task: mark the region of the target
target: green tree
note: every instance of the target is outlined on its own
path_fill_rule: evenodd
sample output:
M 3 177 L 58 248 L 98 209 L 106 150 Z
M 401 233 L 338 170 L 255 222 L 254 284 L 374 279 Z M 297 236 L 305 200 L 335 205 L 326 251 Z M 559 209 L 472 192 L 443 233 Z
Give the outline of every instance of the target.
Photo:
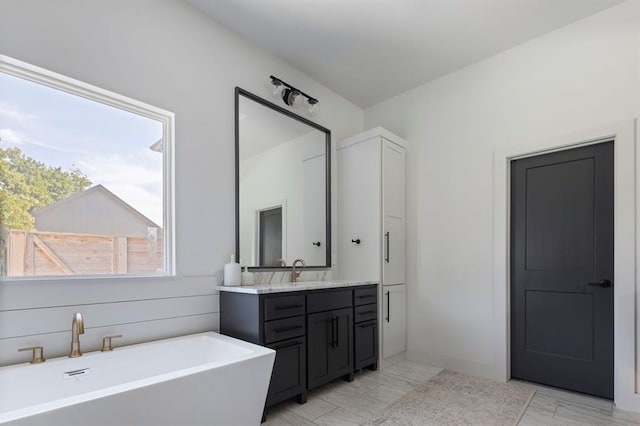
M 61 167 L 50 166 L 35 160 L 23 154 L 19 148 L 0 148 L 0 223 L 9 229 L 16 229 L 33 230 L 33 218 L 29 213 L 34 209 L 43 207 L 82 191 L 90 186 L 91 182 L 76 166 L 65 172 Z

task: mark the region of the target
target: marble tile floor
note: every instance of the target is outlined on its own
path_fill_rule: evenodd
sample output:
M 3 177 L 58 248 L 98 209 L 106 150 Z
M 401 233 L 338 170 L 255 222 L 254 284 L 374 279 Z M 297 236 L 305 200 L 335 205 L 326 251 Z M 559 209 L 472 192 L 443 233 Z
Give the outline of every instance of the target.
M 307 426 L 322 425 L 341 426 L 360 425 L 376 418 L 390 405 L 415 388 L 440 372 L 441 369 L 410 361 L 402 361 L 394 365 L 378 371 L 365 370 L 356 374 L 354 381 L 350 383 L 340 380 L 310 391 L 307 404 L 299 405 L 293 399 L 273 407 L 267 412 L 267 421 L 263 426 Z M 551 425 L 640 425 L 640 414 L 631 413 L 615 409 L 611 401 L 549 387 L 526 383 L 535 389 L 536 393 L 520 422 L 524 426 Z
M 620 410 L 615 407 L 612 401 L 591 396 L 531 383 L 526 383 L 537 391 L 518 425 L 524 426 L 555 425 L 640 425 L 640 414 Z

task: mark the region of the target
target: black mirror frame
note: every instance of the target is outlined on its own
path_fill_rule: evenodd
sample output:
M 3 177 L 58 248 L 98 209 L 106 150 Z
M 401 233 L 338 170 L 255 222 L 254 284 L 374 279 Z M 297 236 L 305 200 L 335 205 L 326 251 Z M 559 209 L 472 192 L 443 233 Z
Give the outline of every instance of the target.
M 239 128 L 239 113 L 240 95 L 264 106 L 309 126 L 324 133 L 325 133 L 326 149 L 326 202 L 325 222 L 326 234 L 326 265 L 309 265 L 306 269 L 326 269 L 331 267 L 331 158 L 331 131 L 324 127 L 256 95 L 237 86 L 235 89 L 235 193 L 236 197 L 235 202 L 235 222 L 236 240 L 235 249 L 236 259 L 240 260 L 240 256 L 239 201 L 239 145 L 240 141 Z M 291 269 L 291 266 L 248 266 L 252 270 L 286 270 Z

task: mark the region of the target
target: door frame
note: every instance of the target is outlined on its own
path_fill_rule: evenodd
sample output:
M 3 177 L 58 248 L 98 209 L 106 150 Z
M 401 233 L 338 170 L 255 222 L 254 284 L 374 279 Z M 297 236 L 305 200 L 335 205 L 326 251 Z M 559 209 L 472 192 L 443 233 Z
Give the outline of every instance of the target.
M 565 135 L 545 140 L 529 141 L 494 151 L 493 199 L 494 267 L 493 277 L 494 333 L 495 337 L 492 378 L 501 381 L 510 380 L 510 319 L 511 315 L 510 296 L 510 189 L 511 160 L 518 159 L 610 141 L 614 143 L 614 350 L 614 402 L 618 408 L 640 412 L 640 395 L 638 391 L 638 328 L 636 312 L 639 308 L 636 289 L 637 235 L 636 223 L 640 220 L 636 206 L 638 197 L 638 175 L 636 168 L 640 161 L 640 154 L 636 148 L 638 120 L 628 120 L 593 129 Z

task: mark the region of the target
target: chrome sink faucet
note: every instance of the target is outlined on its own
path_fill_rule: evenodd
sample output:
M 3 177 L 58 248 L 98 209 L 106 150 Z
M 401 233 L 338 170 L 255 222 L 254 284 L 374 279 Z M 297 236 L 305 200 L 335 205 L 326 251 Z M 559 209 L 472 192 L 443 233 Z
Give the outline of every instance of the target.
M 76 313 L 72 321 L 72 332 L 71 351 L 69 355 L 70 358 L 79 357 L 83 355 L 80 348 L 79 334 L 84 334 L 84 330 L 83 319 L 81 313 Z
M 302 259 L 297 259 L 293 261 L 292 266 L 292 277 L 291 281 L 294 283 L 296 282 L 301 273 L 301 271 L 297 271 L 296 268 L 297 263 L 301 263 L 302 267 L 302 268 L 306 267 L 306 262 Z

